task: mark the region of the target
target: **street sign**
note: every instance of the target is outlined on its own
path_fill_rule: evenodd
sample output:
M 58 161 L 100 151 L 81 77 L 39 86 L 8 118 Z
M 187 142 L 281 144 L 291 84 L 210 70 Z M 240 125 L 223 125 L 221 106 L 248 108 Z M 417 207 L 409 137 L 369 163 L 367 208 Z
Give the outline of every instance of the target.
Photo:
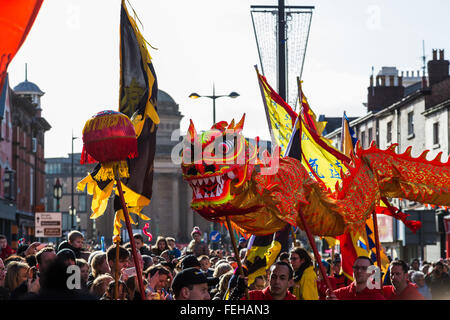
M 35 212 L 35 237 L 61 237 L 62 233 L 62 216 L 60 212 Z
M 209 238 L 212 243 L 215 243 L 220 241 L 221 237 L 220 233 L 217 231 L 215 230 L 211 232 Z

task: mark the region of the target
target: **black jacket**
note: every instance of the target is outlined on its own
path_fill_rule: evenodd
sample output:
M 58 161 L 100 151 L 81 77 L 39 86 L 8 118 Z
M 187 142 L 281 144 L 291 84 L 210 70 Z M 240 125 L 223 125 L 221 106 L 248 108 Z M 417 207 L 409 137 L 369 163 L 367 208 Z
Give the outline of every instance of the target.
M 58 252 L 62 250 L 63 249 L 70 249 L 74 252 L 77 259 L 78 259 L 82 258 L 81 254 L 81 250 L 73 247 L 73 245 L 72 247 L 66 239 L 65 241 L 61 242 L 58 247 Z

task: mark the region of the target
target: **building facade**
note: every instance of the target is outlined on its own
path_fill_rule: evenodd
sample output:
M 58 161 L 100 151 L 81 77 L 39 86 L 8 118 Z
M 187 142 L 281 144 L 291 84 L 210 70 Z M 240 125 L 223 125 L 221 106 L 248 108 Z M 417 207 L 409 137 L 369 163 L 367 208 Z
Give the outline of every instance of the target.
M 0 155 L 1 175 L 1 196 L 0 233 L 6 234 L 13 248 L 17 248 L 17 239 L 24 238 L 28 241 L 34 241 L 34 212 L 45 210 L 44 199 L 44 148 L 45 144 L 44 135 L 51 127 L 47 121 L 41 116 L 41 98 L 44 94 L 37 85 L 29 81 L 25 76 L 25 81 L 20 83 L 12 89 L 9 86 L 9 81 L 7 81 L 0 97 L 0 102 L 2 116 L 1 123 Z
M 368 113 L 364 116 L 351 121 L 350 125 L 356 133 L 362 148 L 368 148 L 373 141 L 381 149 L 386 149 L 393 144 L 399 144 L 395 152 L 404 153 L 408 147 L 412 146 L 411 155 L 416 158 L 425 150 L 430 150 L 426 158 L 431 161 L 441 152 L 444 163 L 449 155 L 450 135 L 449 129 L 450 121 L 450 90 L 449 61 L 445 60 L 443 51 L 433 50 L 433 59 L 428 62 L 428 75 L 422 73 L 421 77 L 398 72 L 395 67 L 383 67 L 375 79 L 371 76 L 367 103 Z M 400 257 L 407 260 L 417 257 L 427 260 L 438 260 L 441 256 L 445 257 L 440 233 L 444 209 L 436 210 L 419 203 L 406 200 L 392 199 L 391 203 L 411 215 L 410 219 L 422 221 L 423 227 L 414 235 L 406 228 L 402 222 L 394 220 L 389 216 L 378 215 L 380 237 L 380 241 L 393 258 Z M 341 128 L 337 128 L 326 136 L 333 141 L 333 145 L 340 146 Z
M 92 196 L 88 195 L 86 190 L 82 192 L 76 190 L 77 182 L 81 180 L 94 168 L 94 164 L 82 165 L 80 163 L 81 153 L 70 154 L 66 157 L 50 158 L 46 158 L 45 171 L 45 202 L 46 212 L 61 212 L 62 216 L 62 232 L 64 236 L 71 230 L 79 230 L 84 233 L 87 239 L 96 239 L 96 230 L 94 221 L 89 219 Z M 58 200 L 54 195 L 54 189 L 58 179 L 62 189 L 62 197 Z M 72 193 L 73 195 L 73 208 L 76 210 L 70 210 L 72 207 Z
M 11 106 L 11 89 L 9 85 L 8 75 L 5 80 L 4 87 L 0 94 L 0 234 L 4 234 L 8 239 L 12 239 L 12 227 L 15 223 L 16 215 L 15 194 L 16 195 L 14 184 L 15 172 L 12 165 L 13 161 L 12 152 L 12 129 Z

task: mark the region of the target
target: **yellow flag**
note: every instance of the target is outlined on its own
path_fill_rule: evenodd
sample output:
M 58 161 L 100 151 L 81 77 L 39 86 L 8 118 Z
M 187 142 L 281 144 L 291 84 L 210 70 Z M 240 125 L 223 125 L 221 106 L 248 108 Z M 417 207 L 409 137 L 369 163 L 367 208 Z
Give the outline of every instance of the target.
M 270 86 L 264 76 L 260 75 L 257 70 L 256 70 L 262 94 L 270 129 L 272 135 L 273 143 L 276 143 L 281 149 L 281 155 L 284 155 L 286 149 L 292 136 L 293 126 L 293 120 L 297 119 L 297 114 L 292 109 Z
M 342 162 L 329 152 L 322 147 L 318 145 L 305 125 L 302 119 L 302 130 L 301 147 L 303 155 L 302 156 L 302 163 L 309 172 L 310 176 L 314 179 L 318 178 L 329 188 L 333 191 L 337 182 L 341 181 L 341 168 L 345 173 L 346 169 L 342 166 Z

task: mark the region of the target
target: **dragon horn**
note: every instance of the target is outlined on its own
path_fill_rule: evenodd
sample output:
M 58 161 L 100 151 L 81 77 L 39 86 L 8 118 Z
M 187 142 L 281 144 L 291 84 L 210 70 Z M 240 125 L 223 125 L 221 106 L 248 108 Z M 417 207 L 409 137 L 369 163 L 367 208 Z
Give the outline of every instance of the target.
M 190 119 L 190 125 L 188 129 L 188 133 L 191 143 L 196 141 L 198 139 L 196 130 L 192 121 L 192 119 Z
M 245 118 L 245 113 L 244 113 L 242 118 L 241 119 L 235 127 L 234 129 L 237 131 L 242 131 L 243 129 Z
M 232 120 L 228 127 L 226 128 L 229 129 L 234 129 L 235 123 L 234 119 L 232 119 Z

